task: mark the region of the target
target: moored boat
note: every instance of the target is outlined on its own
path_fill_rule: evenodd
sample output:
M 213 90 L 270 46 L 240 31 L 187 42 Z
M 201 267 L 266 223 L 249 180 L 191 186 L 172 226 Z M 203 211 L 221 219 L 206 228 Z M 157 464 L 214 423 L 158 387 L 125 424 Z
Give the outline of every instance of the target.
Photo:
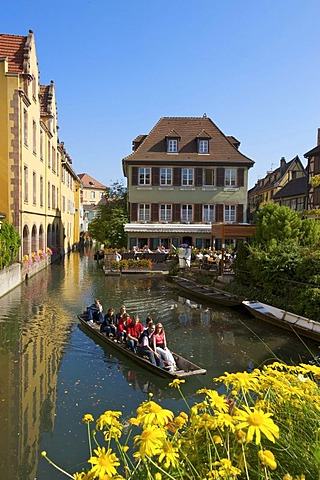
M 241 307 L 243 299 L 237 296 L 218 288 L 214 286 L 210 286 L 198 285 L 193 281 L 185 278 L 179 277 L 173 277 L 173 282 L 179 287 L 191 295 L 204 300 L 207 302 L 210 302 L 230 307 Z
M 258 301 L 243 301 L 243 304 L 246 308 L 254 317 L 284 329 L 294 332 L 300 336 L 309 338 L 316 341 L 320 341 L 320 322 L 280 309 Z
M 134 353 L 123 343 L 116 342 L 111 338 L 107 337 L 105 334 L 100 332 L 100 326 L 95 323 L 88 323 L 88 315 L 84 313 L 77 316 L 82 326 L 84 326 L 86 331 L 91 333 L 96 338 L 98 338 L 138 364 L 144 368 L 158 376 L 165 378 L 182 378 L 194 375 L 202 375 L 207 373 L 206 370 L 200 367 L 179 355 L 171 351 L 175 361 L 177 368 L 175 371 L 169 371 L 154 365 L 150 361 L 144 357 Z

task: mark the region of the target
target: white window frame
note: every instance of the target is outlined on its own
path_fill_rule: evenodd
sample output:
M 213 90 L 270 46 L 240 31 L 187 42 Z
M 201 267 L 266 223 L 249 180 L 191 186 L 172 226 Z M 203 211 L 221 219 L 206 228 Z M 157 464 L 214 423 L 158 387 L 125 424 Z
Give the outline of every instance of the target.
M 139 185 L 151 185 L 151 168 L 149 167 L 139 167 L 138 175 Z
M 191 223 L 193 219 L 193 205 L 191 204 L 182 204 L 181 207 L 181 221 L 184 223 Z
M 182 186 L 193 186 L 194 184 L 194 169 L 190 168 L 182 168 L 181 174 L 181 178 Z
M 139 204 L 138 207 L 138 221 L 141 222 L 149 222 L 150 220 L 151 208 L 150 204 Z
M 178 140 L 176 139 L 168 139 L 167 144 L 167 153 L 177 153 L 178 151 Z
M 216 181 L 216 170 L 213 168 L 204 168 L 203 171 L 203 186 L 214 186 Z M 208 173 L 211 174 L 211 183 L 207 183 L 207 177 L 206 172 L 210 172 Z
M 198 144 L 198 153 L 201 154 L 208 154 L 209 152 L 209 142 L 210 141 L 201 139 Z
M 172 168 L 160 168 L 160 185 L 163 186 L 171 186 L 172 184 Z
M 95 191 L 90 191 L 90 198 L 91 200 L 95 200 Z
M 236 206 L 234 205 L 224 205 L 224 222 L 233 223 L 236 221 Z
M 161 204 L 159 207 L 159 216 L 160 222 L 171 222 L 172 220 L 172 205 L 170 204 Z
M 205 204 L 207 205 L 203 205 L 203 222 L 209 223 L 213 223 L 214 222 L 215 214 L 215 209 L 213 204 Z
M 236 186 L 236 169 L 234 168 L 226 168 L 224 172 L 224 183 L 226 187 L 232 187 Z

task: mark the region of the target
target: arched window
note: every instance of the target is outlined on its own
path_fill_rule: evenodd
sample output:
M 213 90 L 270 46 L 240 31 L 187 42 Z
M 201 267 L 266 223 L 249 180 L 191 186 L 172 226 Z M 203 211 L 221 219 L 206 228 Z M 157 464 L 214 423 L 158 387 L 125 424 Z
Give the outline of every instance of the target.
M 40 249 L 44 250 L 45 248 L 45 244 L 44 231 L 43 226 L 41 223 L 39 230 L 39 249 Z
M 53 244 L 52 246 L 52 229 L 51 231 L 52 227 L 50 223 L 47 228 L 47 246 L 51 248 L 52 248 Z
M 30 239 L 29 230 L 27 225 L 25 225 L 23 229 L 23 245 L 22 243 L 23 256 L 31 253 L 30 250 Z
M 53 223 L 52 227 L 51 238 L 52 248 L 56 246 L 56 241 L 55 230 L 55 226 Z
M 31 240 L 31 250 L 32 252 L 36 252 L 38 249 L 38 244 L 37 229 L 35 225 L 34 225 L 32 229 Z

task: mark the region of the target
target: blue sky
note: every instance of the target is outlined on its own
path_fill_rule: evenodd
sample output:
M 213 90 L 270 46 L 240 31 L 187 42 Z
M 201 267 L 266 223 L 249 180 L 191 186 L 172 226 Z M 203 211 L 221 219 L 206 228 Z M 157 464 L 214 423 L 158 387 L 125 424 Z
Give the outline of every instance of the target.
M 47 84 L 54 79 L 56 89 L 60 139 L 64 142 L 77 173 L 87 173 L 106 185 L 123 178 L 121 159 L 131 152 L 132 141 L 139 133 L 147 134 L 162 116 L 202 116 L 205 112 L 226 135 L 234 135 L 241 143 L 240 150 L 256 162 L 249 174 L 249 188 L 269 170 L 277 167 L 282 156 L 289 160 L 298 155 L 305 166 L 304 153 L 316 146 L 319 121 L 320 77 L 318 21 L 320 13 L 320 2 L 316 0 L 125 0 L 57 0 L 53 2 L 13 0 L 0 10 L 0 32 L 27 36 L 29 28 L 34 31 L 40 72 L 40 83 Z

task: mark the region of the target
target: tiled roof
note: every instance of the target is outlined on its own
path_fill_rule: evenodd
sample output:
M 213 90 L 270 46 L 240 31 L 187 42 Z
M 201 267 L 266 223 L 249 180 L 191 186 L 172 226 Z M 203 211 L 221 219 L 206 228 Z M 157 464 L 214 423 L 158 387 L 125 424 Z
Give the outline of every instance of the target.
M 294 179 L 290 181 L 285 185 L 279 191 L 274 194 L 272 198 L 275 199 L 280 199 L 280 198 L 297 196 L 306 195 L 307 193 L 307 178 L 308 177 L 305 176 Z
M 250 167 L 254 165 L 254 161 L 242 154 L 236 147 L 213 122 L 210 118 L 204 117 L 162 117 L 153 128 L 141 144 L 137 147 L 135 151 L 123 159 L 124 162 L 131 163 L 144 160 L 151 161 L 162 161 L 165 159 L 172 158 L 171 154 L 167 152 L 167 147 L 166 138 L 169 132 L 175 131 L 180 137 L 176 161 L 191 162 L 198 158 L 197 145 L 197 138 L 199 134 L 203 130 L 211 137 L 209 149 L 209 154 L 201 156 L 201 161 L 212 161 L 225 164 L 230 163 L 239 163 Z
M 100 189 L 98 190 L 105 189 L 107 187 L 86 173 L 81 173 L 83 174 L 78 174 L 78 176 L 82 182 L 83 188 Z
M 311 157 L 320 155 L 320 145 L 317 146 L 311 150 L 304 154 L 304 157 L 308 158 L 312 158 Z
M 24 49 L 27 40 L 27 36 L 22 36 L 6 34 L 0 34 L 0 57 L 7 57 L 8 61 L 8 73 L 23 73 Z
M 47 85 L 40 85 L 40 95 L 39 93 L 40 101 L 40 114 L 43 115 L 47 115 L 47 106 L 48 100 L 49 86 Z

